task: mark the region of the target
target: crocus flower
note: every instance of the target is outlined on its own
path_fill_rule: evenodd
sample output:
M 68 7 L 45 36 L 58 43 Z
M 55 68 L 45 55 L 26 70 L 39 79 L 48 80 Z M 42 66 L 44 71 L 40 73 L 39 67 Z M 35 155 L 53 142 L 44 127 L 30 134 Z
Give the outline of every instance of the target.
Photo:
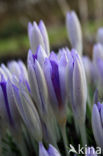
M 97 36 L 97 41 L 103 45 L 103 27 L 102 27 L 98 29 Z
M 94 137 L 96 141 L 97 144 L 102 148 L 103 148 L 103 104 L 99 102 L 96 104 L 94 104 L 92 114 L 92 126 Z
M 97 156 L 96 152 L 94 148 L 95 147 L 88 147 L 86 152 L 85 156 Z
M 23 80 L 24 81 L 28 81 L 28 75 L 26 67 L 24 63 L 20 60 L 18 61 L 10 61 L 7 65 L 8 69 L 11 73 L 11 74 L 16 76 L 18 78 Z
M 47 86 L 43 71 L 42 67 L 44 59 L 45 59 L 46 55 L 45 51 L 44 50 L 40 45 L 39 48 L 37 50 L 35 55 L 32 54 L 31 50 L 29 50 L 28 57 L 28 73 L 30 85 L 32 97 L 35 102 L 36 105 L 39 112 L 41 116 L 41 117 L 45 118 L 45 115 L 48 111 L 48 95 Z
M 89 57 L 85 56 L 83 56 L 82 59 L 85 71 L 87 80 L 87 82 L 90 86 L 91 82 L 93 85 L 94 77 L 94 69 L 93 64 Z
M 71 52 L 71 56 L 70 56 L 68 65 L 66 70 L 67 70 L 66 76 L 67 82 L 66 81 L 67 87 L 67 92 L 69 93 L 69 97 L 72 105 L 73 111 L 75 113 L 76 119 L 81 120 L 79 121 L 84 122 L 85 118 L 86 108 L 87 92 L 86 78 L 85 73 L 84 67 L 82 61 L 81 57 L 77 54 L 76 50 L 72 50 Z
M 28 78 L 28 74 L 27 69 L 24 63 L 20 60 L 18 61 L 10 61 L 7 65 L 9 71 L 12 75 L 16 76 L 16 78 L 20 81 L 21 81 L 23 86 L 27 86 L 26 87 L 30 92 L 30 87 Z
M 94 85 L 95 87 L 95 83 L 97 79 L 95 78 L 97 78 L 96 71 L 94 67 L 94 63 L 93 65 L 92 59 L 91 61 L 90 58 L 86 56 L 83 56 L 82 59 L 85 71 L 87 83 L 88 93 L 88 99 L 87 97 L 89 107 L 91 111 L 92 102 L 91 99 L 91 90 L 92 92 Z
M 82 48 L 83 50 L 82 45 L 83 47 L 82 42 L 82 33 L 80 23 L 78 18 L 75 12 L 73 11 L 69 12 L 68 12 L 66 16 L 66 23 L 67 31 L 70 42 L 72 46 L 72 48 L 76 49 L 79 53 L 81 56 L 82 54 Z
M 102 91 L 103 77 L 102 79 L 103 75 L 102 77 L 103 71 L 103 65 L 102 67 L 103 63 L 103 46 L 99 43 L 95 45 L 94 44 L 93 53 L 93 59 L 94 73 L 94 80 L 95 84 L 98 88 L 99 92 L 103 93 L 102 92 Z
M 50 143 L 48 150 L 46 150 L 42 143 L 39 143 L 39 156 L 60 156 L 60 154 L 55 147 L 53 147 Z
M 98 43 L 94 45 L 93 50 L 93 61 L 95 64 L 98 60 L 99 59 L 103 59 L 103 46 L 99 43 Z
M 17 82 L 16 81 L 16 85 L 12 83 L 13 95 L 15 96 L 15 100 L 17 108 L 27 128 L 30 133 L 37 141 L 41 141 L 42 139 L 42 129 L 40 119 L 37 111 L 31 98 L 29 94 L 29 90 L 28 93 L 26 89 L 25 91 L 25 88 L 23 88 L 20 82 L 21 81 Z M 15 80 L 12 81 L 14 82 L 17 80 L 13 81 Z
M 28 33 L 30 42 L 30 46 L 33 53 L 36 53 L 36 51 L 39 45 L 41 45 L 45 50 L 48 56 L 50 52 L 49 41 L 47 32 L 44 22 L 42 21 L 39 22 L 39 25 L 36 25 L 38 24 L 34 21 L 32 25 L 29 21 L 28 26 Z
M 44 63 L 44 61 L 47 56 L 46 52 L 45 51 L 42 47 L 41 44 L 37 49 L 37 50 L 34 56 L 34 53 L 33 55 L 31 50 L 29 50 L 28 57 L 28 73 L 30 85 L 31 92 L 31 96 L 33 100 L 34 101 L 36 106 L 39 113 L 40 118 L 42 122 L 42 125 L 44 130 L 44 137 L 46 138 L 47 142 L 51 142 L 52 139 L 52 142 L 55 142 L 56 138 L 55 133 L 55 116 L 54 118 L 53 113 L 50 104 L 49 98 L 47 85 L 43 69 Z M 47 133 L 45 133 L 46 130 Z M 52 119 L 51 117 L 52 115 Z
M 74 117 L 74 118 L 79 125 L 80 131 L 82 130 L 82 126 L 85 127 L 83 126 L 85 121 L 86 108 L 87 92 L 87 88 L 85 72 L 81 57 L 80 57 L 76 51 L 77 50 L 73 50 L 72 49 L 71 54 L 69 57 L 69 62 L 67 68 L 66 77 L 67 91 L 71 106 L 73 111 Z M 80 132 L 82 133 L 81 135 L 85 132 Z M 85 134 L 84 135 L 85 137 Z
M 0 108 L 1 124 L 2 126 L 1 127 L 5 130 L 2 132 L 6 132 L 4 131 L 8 128 L 12 131 L 12 135 L 13 133 L 15 137 L 17 136 L 20 131 L 21 133 L 21 121 L 19 113 L 16 107 L 15 99 L 14 98 L 12 88 L 10 84 L 10 80 L 8 79 L 7 81 L 6 77 L 7 78 L 5 74 L 4 76 L 2 71 L 2 74 L 0 71 L 0 102 L 1 100 Z
M 66 120 L 66 113 L 67 103 L 66 88 L 66 84 L 65 77 L 66 73 L 67 57 L 65 53 L 62 53 L 61 57 L 59 59 L 58 57 L 53 51 L 50 55 L 50 57 L 45 59 L 44 66 L 44 71 L 47 84 L 49 94 L 50 102 L 57 119 L 58 120 L 60 124 L 65 124 Z

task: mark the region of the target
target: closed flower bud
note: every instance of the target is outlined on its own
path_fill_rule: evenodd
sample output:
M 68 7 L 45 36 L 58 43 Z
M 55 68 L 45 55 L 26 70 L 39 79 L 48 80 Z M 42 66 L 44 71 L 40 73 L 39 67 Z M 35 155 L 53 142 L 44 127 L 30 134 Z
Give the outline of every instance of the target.
M 35 55 L 33 55 L 31 51 L 29 51 L 28 58 L 28 73 L 30 85 L 32 97 L 35 102 L 36 105 L 39 112 L 41 116 L 42 117 L 44 118 L 46 113 L 48 112 L 48 95 L 46 82 L 43 71 L 42 67 L 43 61 L 44 60 L 46 55 L 45 52 L 43 53 L 44 50 L 43 50 L 41 46 L 37 49 L 37 51 Z
M 103 27 L 102 27 L 98 29 L 97 36 L 97 41 L 103 45 Z
M 87 80 L 87 82 L 90 86 L 91 82 L 92 84 L 94 80 L 94 73 L 95 75 L 94 71 L 95 72 L 92 61 L 88 58 L 90 57 L 85 56 L 83 57 L 82 58 L 82 59 L 85 71 Z
M 69 95 L 68 95 L 70 99 L 74 114 L 75 118 L 81 121 L 79 122 L 84 122 L 85 120 L 86 106 L 87 94 L 87 90 L 86 79 L 84 67 L 82 61 L 80 57 L 75 50 L 72 50 L 70 59 L 67 67 L 66 78 L 67 82 L 66 80 L 67 91 Z
M 24 63 L 20 60 L 18 61 L 11 61 L 7 64 L 9 65 L 7 66 L 12 75 L 14 75 L 18 78 L 23 80 L 24 81 L 28 81 L 28 75 L 26 67 Z
M 93 62 L 95 63 L 99 60 L 97 59 L 102 59 L 103 61 L 103 46 L 99 43 L 98 43 L 94 45 L 93 50 Z
M 103 103 L 102 105 L 99 101 L 97 104 L 94 104 L 92 114 L 92 126 L 94 137 L 96 141 L 97 144 L 102 148 L 103 148 Z
M 66 74 L 66 84 L 68 96 L 68 98 L 70 101 L 71 106 L 72 108 L 75 121 L 76 127 L 79 126 L 79 128 L 81 135 L 83 144 L 87 143 L 86 142 L 85 125 L 86 106 L 87 94 L 87 90 L 86 77 L 84 68 L 81 57 L 78 54 L 75 50 L 72 50 L 71 53 L 71 57 L 69 54 L 69 57 Z
M 40 21 L 39 25 L 38 26 L 36 22 L 33 22 L 33 24 L 29 23 L 28 26 L 28 33 L 30 42 L 30 46 L 33 53 L 36 53 L 36 51 L 39 45 L 41 45 L 44 49 L 46 52 L 48 56 L 50 52 L 49 43 L 49 41 L 47 31 L 43 21 Z
M 48 150 L 46 150 L 42 143 L 39 143 L 39 156 L 60 156 L 60 154 L 57 150 L 56 148 L 51 145 L 50 144 Z
M 11 132 L 12 130 L 12 133 L 16 138 L 19 132 L 21 132 L 21 119 L 18 111 L 16 106 L 15 99 L 13 93 L 13 92 L 9 78 L 8 80 L 5 80 L 3 76 L 3 75 L 1 75 L 2 79 L 1 77 L 0 84 L 0 99 L 1 103 L 0 108 L 1 124 L 1 126 L 4 130 L 3 134 L 4 132 L 5 134 L 5 131 L 8 127 Z
M 47 56 L 42 46 L 39 46 L 34 56 L 31 51 L 32 50 L 29 50 L 28 59 L 28 73 L 30 85 L 31 93 L 30 93 L 33 100 L 39 113 L 42 123 L 44 138 L 46 138 L 46 141 L 49 142 L 53 142 L 55 144 L 56 137 L 55 134 L 55 118 L 53 116 L 52 110 L 50 104 L 48 93 L 48 90 L 46 81 L 43 68 L 45 59 Z M 51 117 L 52 115 L 52 119 Z M 46 134 L 45 132 L 46 130 Z
M 21 89 L 21 85 L 19 85 L 19 89 L 14 83 L 12 86 L 14 95 L 15 97 L 16 105 L 19 112 L 27 128 L 30 133 L 37 141 L 41 141 L 42 139 L 42 129 L 40 119 L 37 111 L 33 103 L 31 98 L 30 97 L 30 96 L 27 91 L 22 88 Z
M 69 12 L 68 11 L 66 18 L 66 23 L 67 31 L 70 42 L 72 46 L 72 48 L 74 48 L 78 51 L 81 56 L 82 54 L 82 48 L 83 50 L 82 45 L 83 47 L 82 42 L 82 33 L 80 23 L 78 18 L 75 12 L 73 11 Z
M 56 116 L 56 117 L 60 124 L 65 124 L 66 120 L 66 112 L 67 104 L 66 87 L 66 83 L 65 79 L 66 73 L 67 57 L 65 54 L 65 52 L 59 59 L 57 56 L 54 52 L 52 52 L 49 58 L 46 58 L 44 64 L 44 71 L 47 84 L 49 96 L 51 105 Z

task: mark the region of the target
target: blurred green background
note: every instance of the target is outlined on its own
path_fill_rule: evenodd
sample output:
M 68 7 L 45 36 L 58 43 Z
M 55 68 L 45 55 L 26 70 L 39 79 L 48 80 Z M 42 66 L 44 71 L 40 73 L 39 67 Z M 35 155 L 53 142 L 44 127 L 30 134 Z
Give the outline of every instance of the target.
M 27 25 L 29 21 L 33 22 L 35 19 L 38 23 L 40 19 L 43 19 L 47 27 L 48 32 L 50 41 L 51 49 L 56 50 L 62 46 L 70 46 L 67 36 L 65 24 L 65 15 L 67 11 L 71 10 L 75 10 L 77 13 L 79 17 L 82 27 L 83 33 L 84 51 L 87 55 L 91 55 L 92 51 L 92 46 L 95 41 L 95 37 L 98 27 L 103 26 L 103 0 L 21 0 L 0 0 L 0 62 L 6 62 L 10 59 L 16 59 L 20 58 L 25 60 L 29 47 L 29 43 L 27 31 Z

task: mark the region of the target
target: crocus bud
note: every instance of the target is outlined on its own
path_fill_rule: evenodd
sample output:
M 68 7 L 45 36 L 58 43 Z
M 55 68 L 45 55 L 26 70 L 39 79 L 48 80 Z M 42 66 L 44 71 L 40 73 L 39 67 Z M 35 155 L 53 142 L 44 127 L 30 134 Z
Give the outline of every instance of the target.
M 96 141 L 97 144 L 102 148 L 103 148 L 103 103 L 102 105 L 99 101 L 97 104 L 94 104 L 92 114 L 92 126 L 94 137 Z
M 86 152 L 85 156 L 97 156 L 96 152 L 94 148 L 95 147 L 88 147 Z
M 82 59 L 85 71 L 87 80 L 88 85 L 89 84 L 93 83 L 94 73 L 93 63 L 92 62 L 89 58 L 90 57 L 85 56 L 83 57 L 82 58 Z
M 47 56 L 44 50 L 40 45 L 37 50 L 35 55 L 34 56 L 30 50 L 29 49 L 28 60 L 28 73 L 30 85 L 31 93 L 32 98 L 35 103 L 36 106 L 40 116 L 42 122 L 42 126 L 44 131 L 44 138 L 46 138 L 46 141 L 49 142 L 55 142 L 56 138 L 54 132 L 55 127 L 54 124 L 55 120 L 54 117 L 51 118 L 53 115 L 52 110 L 50 104 L 48 93 L 48 90 L 46 81 L 43 69 L 45 59 Z M 54 141 L 51 141 L 52 139 Z M 54 121 L 52 121 L 53 119 Z M 46 130 L 46 134 L 45 132 Z M 50 141 L 48 141 L 49 139 Z
M 78 125 L 81 135 L 83 144 L 87 143 L 86 142 L 85 126 L 84 122 L 85 123 L 86 106 L 87 94 L 87 90 L 86 77 L 84 68 L 81 57 L 80 57 L 76 51 L 77 50 L 72 50 L 71 53 L 71 57 L 69 54 L 69 62 L 67 66 L 66 77 L 66 85 L 67 89 L 68 97 L 69 100 L 72 108 L 75 121 L 76 127 L 76 129 Z
M 36 51 L 39 45 L 41 45 L 45 50 L 48 56 L 50 52 L 49 43 L 49 41 L 47 31 L 45 25 L 43 21 L 40 21 L 39 25 L 37 25 L 37 24 L 34 20 L 33 25 L 30 23 L 28 23 L 28 33 L 30 42 L 30 46 L 33 53 L 36 53 Z
M 94 45 L 93 50 L 93 62 L 95 63 L 99 60 L 97 59 L 102 59 L 103 61 L 103 46 L 99 43 L 98 43 Z
M 98 29 L 97 36 L 97 41 L 103 45 L 103 27 L 102 27 Z
M 10 84 L 10 80 L 5 80 L 3 76 L 4 75 L 1 75 L 0 86 L 0 102 L 1 100 L 0 104 L 1 102 L 0 107 L 0 111 L 1 121 L 0 119 L 1 123 L 1 127 L 5 130 L 4 131 L 8 128 L 11 129 L 9 130 L 13 132 L 12 133 L 16 138 L 19 132 L 21 132 L 21 121 L 19 113 L 16 107 L 15 98 L 14 100 L 13 92 L 12 88 Z
M 68 12 L 66 16 L 66 25 L 67 29 L 68 37 L 72 46 L 72 48 L 74 48 L 78 51 L 81 56 L 82 54 L 82 48 L 83 50 L 82 45 L 83 47 L 82 42 L 82 33 L 80 23 L 78 18 L 75 12 L 73 11 L 69 12 Z
M 100 93 L 103 94 L 103 88 L 102 90 L 103 80 L 103 60 L 102 59 L 98 59 L 98 60 L 95 67 L 95 71 L 97 75 L 96 76 L 97 80 L 96 78 L 97 81 L 95 81 L 96 84 Z
M 70 99 L 74 114 L 74 115 L 78 121 L 79 120 L 80 122 L 84 122 L 85 120 L 86 106 L 87 94 L 87 90 L 86 79 L 84 67 L 80 56 L 79 56 L 75 50 L 72 50 L 71 55 L 73 57 L 68 58 L 70 59 L 67 67 L 66 78 L 67 82 L 66 83 L 67 89 L 67 93 L 69 93 L 69 95 L 68 95 Z
M 44 51 L 42 47 L 40 46 L 37 50 L 36 54 L 34 56 L 31 51 L 29 51 L 28 58 L 28 73 L 30 85 L 32 97 L 35 102 L 36 105 L 39 112 L 42 118 L 43 116 L 43 119 L 48 111 L 48 95 L 47 86 L 43 71 L 42 67 L 43 61 L 45 57 L 45 53 L 42 51 Z
M 29 95 L 27 91 L 22 88 L 20 84 L 17 86 L 16 87 L 14 83 L 12 86 L 13 90 L 13 93 L 15 97 L 15 100 L 17 108 L 27 128 L 30 133 L 37 141 L 41 141 L 42 139 L 42 129 L 40 119 L 37 111 L 32 100 Z
M 13 75 L 11 76 L 15 76 L 19 81 L 21 81 L 23 86 L 25 86 L 30 92 L 30 87 L 28 78 L 28 74 L 27 69 L 24 63 L 20 60 L 18 61 L 11 61 L 8 63 L 8 67 L 7 65 L 9 72 Z
M 57 150 L 56 148 L 55 148 L 51 145 L 50 144 L 48 150 L 46 150 L 42 143 L 39 143 L 39 156 L 60 156 L 60 154 Z
M 65 124 L 66 120 L 66 112 L 67 104 L 66 87 L 66 83 L 65 79 L 66 71 L 67 59 L 65 54 L 63 53 L 59 59 L 58 59 L 57 55 L 53 52 L 52 52 L 49 58 L 46 58 L 44 64 L 44 70 L 46 81 L 47 83 L 49 96 L 51 105 L 56 116 L 56 117 L 60 124 Z
M 24 63 L 20 60 L 18 61 L 11 61 L 7 64 L 9 65 L 7 66 L 12 75 L 18 76 L 17 77 L 17 78 L 22 79 L 25 81 L 25 80 L 28 81 L 28 75 L 26 67 Z
M 10 80 L 12 77 L 12 75 L 8 68 L 3 64 L 2 63 L 0 68 L 2 69 L 1 74 L 3 70 L 4 75 L 3 73 L 3 75 L 6 79 L 7 81 L 8 77 Z

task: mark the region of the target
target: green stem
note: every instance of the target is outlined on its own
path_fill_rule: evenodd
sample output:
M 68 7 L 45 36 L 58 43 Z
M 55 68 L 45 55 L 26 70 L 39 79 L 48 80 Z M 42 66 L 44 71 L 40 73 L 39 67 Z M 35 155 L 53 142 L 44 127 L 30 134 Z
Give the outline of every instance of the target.
M 89 93 L 88 96 L 87 100 L 90 111 L 91 111 L 92 105 L 91 99 Z
M 68 144 L 66 132 L 66 129 L 65 124 L 64 126 L 60 126 L 63 139 L 65 150 L 66 156 L 69 156 L 69 154 L 67 150 Z
M 86 134 L 85 123 L 80 123 L 79 125 L 81 137 L 82 143 L 83 146 L 87 145 L 87 139 Z

